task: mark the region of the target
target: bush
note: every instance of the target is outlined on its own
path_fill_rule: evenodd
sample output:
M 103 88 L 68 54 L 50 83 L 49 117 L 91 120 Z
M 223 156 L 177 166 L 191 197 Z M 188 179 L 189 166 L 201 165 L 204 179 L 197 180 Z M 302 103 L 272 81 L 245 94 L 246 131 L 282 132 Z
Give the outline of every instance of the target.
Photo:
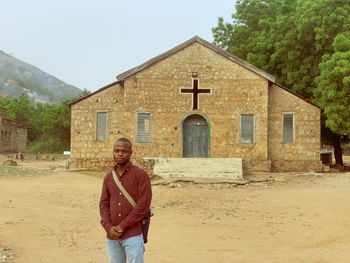
M 36 152 L 45 153 L 61 153 L 66 150 L 67 150 L 67 147 L 57 138 L 45 137 L 43 137 L 38 140 L 34 141 L 28 143 L 27 149 L 26 153 L 38 153 Z

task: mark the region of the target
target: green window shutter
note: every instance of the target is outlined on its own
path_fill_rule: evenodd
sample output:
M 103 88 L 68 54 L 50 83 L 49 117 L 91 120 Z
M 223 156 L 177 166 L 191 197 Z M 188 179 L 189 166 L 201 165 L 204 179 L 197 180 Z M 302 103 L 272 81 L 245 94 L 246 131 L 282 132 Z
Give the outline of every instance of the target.
M 240 137 L 241 143 L 254 143 L 254 115 L 252 114 L 242 114 L 241 117 L 241 139 Z
M 283 114 L 283 142 L 294 142 L 294 115 L 292 114 Z
M 101 112 L 97 113 L 97 123 L 96 136 L 96 140 L 107 140 L 107 113 L 105 112 Z
M 149 113 L 137 113 L 136 138 L 136 142 L 151 142 L 151 114 Z

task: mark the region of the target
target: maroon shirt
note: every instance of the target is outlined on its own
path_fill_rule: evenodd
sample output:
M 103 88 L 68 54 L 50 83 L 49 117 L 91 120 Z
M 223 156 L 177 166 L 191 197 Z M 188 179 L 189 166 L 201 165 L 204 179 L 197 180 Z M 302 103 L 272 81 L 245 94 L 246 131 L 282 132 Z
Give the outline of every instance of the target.
M 99 205 L 101 218 L 101 223 L 107 234 L 107 238 L 111 238 L 109 233 L 112 226 L 116 226 L 119 225 L 124 231 L 120 239 L 123 239 L 142 234 L 142 219 L 149 209 L 151 202 L 152 194 L 150 181 L 149 177 L 145 171 L 129 162 L 125 171 L 121 177 L 117 172 L 117 166 L 113 167 L 122 185 L 134 200 L 136 204 L 135 209 L 133 207 L 119 189 L 114 180 L 111 171 L 105 177 L 103 183 L 102 191 Z

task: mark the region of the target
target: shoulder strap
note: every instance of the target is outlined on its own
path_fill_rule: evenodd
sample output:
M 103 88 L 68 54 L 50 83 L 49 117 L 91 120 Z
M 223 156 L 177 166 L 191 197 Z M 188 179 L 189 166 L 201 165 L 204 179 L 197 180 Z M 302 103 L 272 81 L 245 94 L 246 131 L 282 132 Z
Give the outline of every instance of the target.
M 135 201 L 133 199 L 122 185 L 117 176 L 113 168 L 112 172 L 113 178 L 115 182 L 120 190 L 124 195 L 132 206 L 135 207 L 136 205 Z

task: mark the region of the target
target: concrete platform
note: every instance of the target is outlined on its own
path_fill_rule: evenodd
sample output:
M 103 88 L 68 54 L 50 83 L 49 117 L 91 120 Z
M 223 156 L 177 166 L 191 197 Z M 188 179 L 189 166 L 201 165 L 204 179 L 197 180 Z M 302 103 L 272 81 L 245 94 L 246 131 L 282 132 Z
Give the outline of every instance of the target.
M 187 178 L 208 179 L 213 179 L 217 180 L 221 179 L 232 180 L 240 180 L 244 181 L 243 175 L 242 162 L 242 158 L 153 158 L 155 162 L 153 174 L 163 179 Z

